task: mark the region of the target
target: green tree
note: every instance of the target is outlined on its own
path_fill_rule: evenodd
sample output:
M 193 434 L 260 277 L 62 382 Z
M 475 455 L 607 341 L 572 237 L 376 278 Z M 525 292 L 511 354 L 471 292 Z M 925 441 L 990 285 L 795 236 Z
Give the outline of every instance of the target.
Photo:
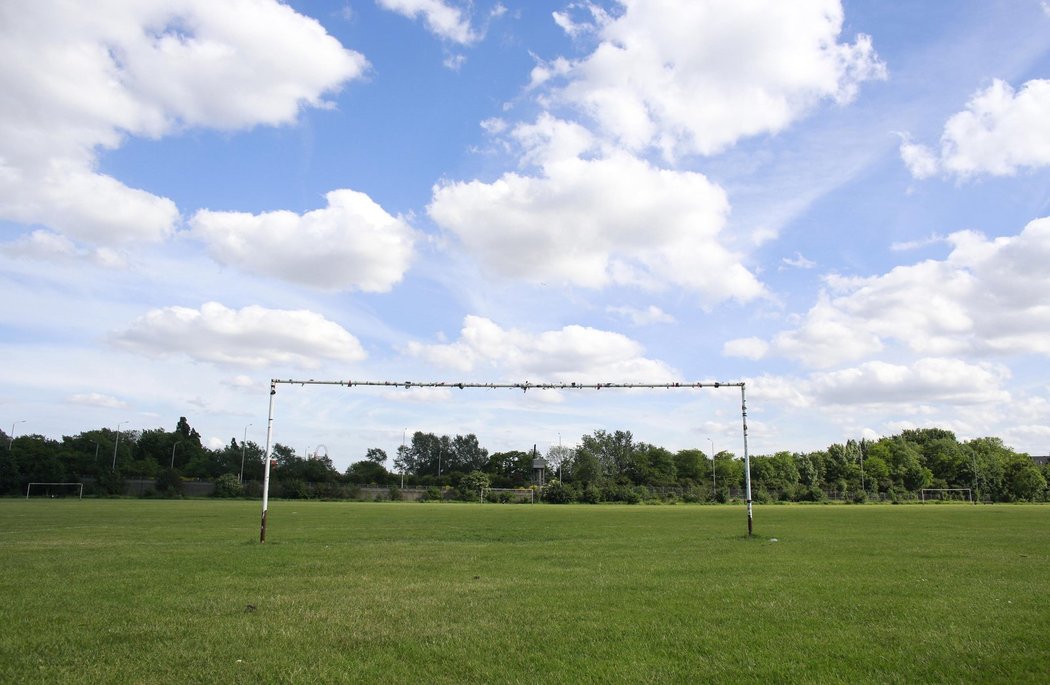
M 637 485 L 668 486 L 675 484 L 676 477 L 674 457 L 668 450 L 645 443 L 638 443 L 629 453 L 625 474 Z
M 388 458 L 387 454 L 383 449 L 374 447 L 367 450 L 365 458 L 366 460 L 375 464 L 384 465 Z
M 459 488 L 462 494 L 465 499 L 474 500 L 479 499 L 484 488 L 489 487 L 489 475 L 479 470 L 475 470 L 465 475 L 460 481 Z
M 993 437 L 986 437 L 970 440 L 967 445 L 973 458 L 971 469 L 976 471 L 971 476 L 971 482 L 975 482 L 978 491 L 975 495 L 995 501 L 1000 501 L 1008 499 L 1005 469 L 1006 463 L 1011 459 L 1014 452 L 1003 444 L 1001 439 Z
M 718 452 L 715 456 L 715 460 L 716 484 L 718 489 L 727 488 L 739 488 L 743 486 L 745 472 L 743 460 L 736 459 L 733 453 L 724 450 Z
M 1008 495 L 1012 500 L 1029 501 L 1034 501 L 1040 498 L 1047 485 L 1045 478 L 1038 468 L 1027 454 L 1013 454 L 1004 465 L 1004 476 Z
M 569 473 L 573 482 L 583 486 L 598 484 L 602 479 L 602 468 L 598 458 L 591 450 L 581 448 L 576 451 Z
M 683 449 L 674 454 L 674 467 L 679 483 L 687 485 L 710 481 L 711 470 L 710 463 L 702 451 L 698 449 Z
M 813 452 L 806 454 L 799 454 L 795 456 L 796 467 L 798 471 L 800 483 L 809 487 L 818 487 L 823 484 L 825 472 L 824 462 L 827 457 L 826 453 L 822 452 Z
M 622 476 L 629 477 L 629 471 L 634 463 L 633 456 L 635 448 L 631 432 L 618 430 L 612 433 L 602 430 L 597 430 L 591 435 L 586 435 L 581 438 L 581 443 L 578 452 L 585 452 L 595 457 L 600 465 L 602 476 L 615 480 Z
M 14 458 L 11 450 L 7 449 L 5 444 L 3 449 L 0 453 L 0 494 L 13 494 L 19 492 L 22 480 L 18 464 Z
M 240 497 L 243 493 L 243 488 L 236 475 L 237 474 L 227 473 L 218 477 L 215 481 L 213 495 L 215 497 L 225 498 Z
M 488 450 L 481 447 L 475 434 L 471 433 L 466 435 L 458 435 L 451 441 L 449 458 L 450 462 L 449 471 L 482 471 L 488 464 Z
M 933 438 L 920 445 L 923 451 L 923 458 L 924 464 L 932 472 L 934 479 L 941 480 L 949 487 L 969 487 L 973 481 L 973 456 L 965 446 L 958 443 L 953 436 Z
M 41 435 L 32 434 L 17 436 L 10 445 L 10 452 L 16 464 L 17 471 L 21 476 L 17 491 L 24 494 L 26 485 L 30 482 L 61 482 L 67 480 L 65 467 L 59 455 L 61 444 Z
M 922 462 L 922 455 L 919 445 L 899 437 L 884 438 L 871 445 L 868 451 L 869 459 L 879 458 L 889 467 L 890 477 L 897 486 L 913 492 L 929 486 L 933 480 L 933 474 Z
M 890 478 L 890 471 L 889 467 L 883 458 L 876 455 L 872 454 L 864 460 L 863 468 L 868 490 L 884 491 L 893 484 Z
M 567 467 L 571 462 L 575 452 L 573 448 L 560 445 L 556 445 L 549 448 L 545 456 L 550 472 L 556 477 L 561 477 L 562 469 Z
M 360 485 L 371 484 L 384 485 L 390 483 L 390 475 L 381 463 L 373 461 L 368 458 L 350 465 L 347 469 L 345 474 L 349 482 Z
M 488 459 L 485 471 L 493 476 L 493 482 L 502 487 L 518 487 L 526 485 L 531 481 L 532 473 L 531 468 L 532 454 L 527 452 L 515 450 L 511 451 L 494 453 Z

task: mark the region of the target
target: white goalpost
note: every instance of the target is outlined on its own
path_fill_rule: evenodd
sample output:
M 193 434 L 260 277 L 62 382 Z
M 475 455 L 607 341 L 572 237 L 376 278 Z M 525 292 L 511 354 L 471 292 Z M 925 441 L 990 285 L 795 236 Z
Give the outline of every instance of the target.
M 76 489 L 77 498 L 82 500 L 83 482 L 77 482 L 60 483 L 52 482 L 36 482 L 28 484 L 26 498 L 28 500 L 32 492 L 34 486 L 37 486 L 37 491 L 40 497 L 65 497 L 65 492 L 59 494 L 55 494 L 54 489 L 60 487 L 69 487 L 68 493 Z
M 953 500 L 952 493 L 959 493 L 958 500 L 965 501 L 976 504 L 972 496 L 972 490 L 969 488 L 928 488 L 926 489 L 921 489 L 920 494 L 922 503 L 926 503 L 927 500 L 934 501 L 938 501 Z M 935 492 L 937 496 L 933 496 Z
M 342 381 L 271 379 L 269 407 L 266 435 L 260 535 L 260 543 L 264 543 L 266 538 L 270 476 L 272 459 L 271 449 L 275 399 L 278 384 L 306 386 L 311 385 L 341 386 L 350 389 L 357 387 L 375 387 L 411 389 L 416 388 L 489 389 L 536 390 L 667 389 L 693 389 L 735 387 L 740 388 L 744 464 L 745 468 L 745 490 L 748 536 L 753 533 L 753 520 L 750 463 L 748 448 L 746 391 L 744 382 L 632 383 L 531 383 L 527 381 L 523 383 L 432 382 L 356 381 L 350 380 Z

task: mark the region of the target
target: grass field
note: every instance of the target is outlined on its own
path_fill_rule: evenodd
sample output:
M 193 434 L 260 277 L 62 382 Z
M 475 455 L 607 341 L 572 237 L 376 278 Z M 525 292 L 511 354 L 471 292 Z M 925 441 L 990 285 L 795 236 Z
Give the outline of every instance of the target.
M 565 506 L 272 502 L 267 544 L 258 544 L 258 503 L 222 501 L 0 500 L 0 683 L 625 682 L 1047 682 L 1050 678 L 1050 506 L 756 506 L 756 536 L 748 540 L 742 506 Z

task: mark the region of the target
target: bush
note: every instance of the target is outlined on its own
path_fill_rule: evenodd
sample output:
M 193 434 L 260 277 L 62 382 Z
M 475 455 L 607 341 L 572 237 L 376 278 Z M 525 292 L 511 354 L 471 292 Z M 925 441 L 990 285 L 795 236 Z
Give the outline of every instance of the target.
M 237 477 L 231 473 L 225 473 L 215 480 L 212 496 L 215 497 L 225 498 L 240 497 L 243 493 L 243 488 Z
M 399 487 L 395 485 L 391 485 L 389 489 L 389 499 L 392 501 L 398 501 L 402 500 L 403 496 L 401 491 Z
M 101 494 L 112 496 L 115 495 L 124 495 L 126 487 L 125 479 L 117 472 L 104 470 L 99 475 L 97 481 L 97 486 Z
M 183 482 L 178 471 L 174 469 L 168 468 L 160 471 L 156 477 L 155 485 L 157 492 L 163 496 L 170 497 L 181 495 L 183 490 Z
M 629 504 L 636 504 L 642 501 L 642 495 L 637 489 L 627 485 L 609 483 L 601 491 L 602 500 L 609 502 L 621 502 Z
M 862 504 L 866 502 L 868 497 L 866 492 L 862 490 L 856 490 L 852 492 L 851 491 L 848 501 L 855 504 Z
M 307 499 L 309 496 L 309 491 L 305 482 L 298 479 L 294 479 L 286 481 L 281 481 L 280 486 L 281 497 L 288 499 Z
M 436 486 L 429 486 L 420 501 L 443 501 L 444 497 L 441 489 Z
M 704 491 L 695 486 L 691 486 L 684 491 L 682 495 L 682 501 L 689 503 L 698 503 L 704 501 Z
M 585 486 L 579 497 L 579 501 L 591 504 L 595 504 L 602 501 L 602 492 L 595 484 L 591 483 Z
M 819 487 L 815 485 L 800 487 L 796 492 L 796 501 L 805 502 L 822 502 L 825 496 L 823 490 Z
M 575 502 L 577 498 L 577 494 L 574 488 L 570 485 L 557 480 L 553 480 L 544 487 L 542 496 L 544 501 L 554 504 L 563 504 Z

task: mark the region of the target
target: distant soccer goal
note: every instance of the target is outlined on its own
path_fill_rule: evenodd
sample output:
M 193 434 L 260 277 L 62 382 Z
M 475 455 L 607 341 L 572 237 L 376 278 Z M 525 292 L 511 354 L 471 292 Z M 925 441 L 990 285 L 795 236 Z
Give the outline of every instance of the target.
M 527 488 L 483 488 L 481 501 L 491 503 L 522 503 L 527 502 L 531 504 L 535 504 L 535 490 Z
M 26 497 L 27 501 L 31 496 L 36 496 L 44 498 L 59 498 L 70 497 L 75 495 L 78 499 L 82 499 L 83 483 L 79 482 L 75 483 L 28 483 Z
M 975 503 L 972 497 L 972 492 L 970 488 L 943 488 L 939 489 L 922 489 L 920 493 L 922 503 L 929 501 L 946 501 Z

